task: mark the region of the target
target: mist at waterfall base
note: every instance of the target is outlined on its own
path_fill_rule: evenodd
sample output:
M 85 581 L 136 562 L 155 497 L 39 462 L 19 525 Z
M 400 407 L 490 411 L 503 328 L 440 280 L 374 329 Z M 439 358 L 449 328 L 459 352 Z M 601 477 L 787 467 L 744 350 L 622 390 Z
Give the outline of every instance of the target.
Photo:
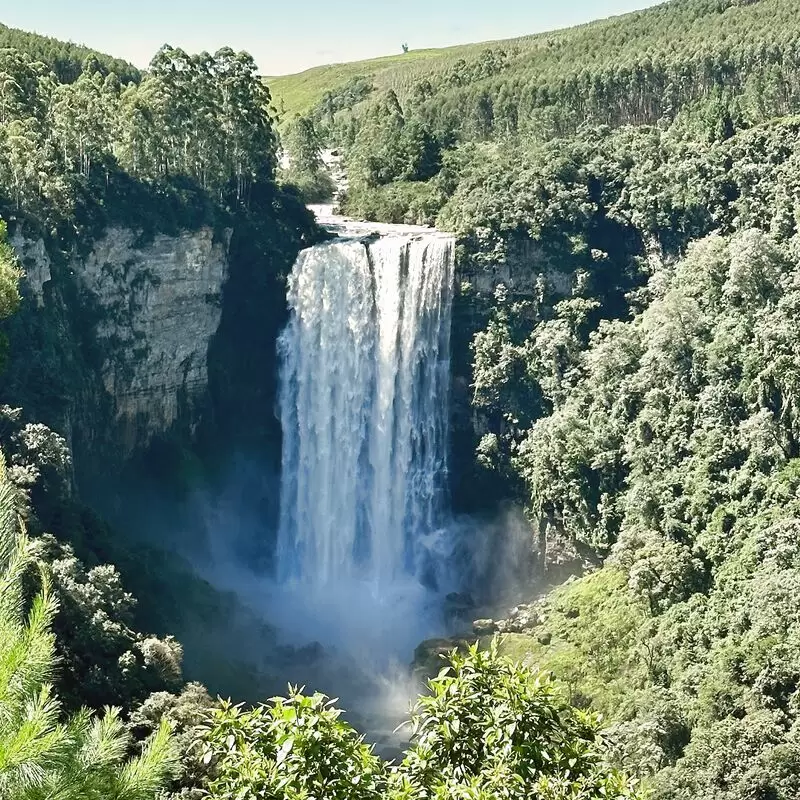
M 449 616 L 445 597 L 461 591 L 478 576 L 486 580 L 504 568 L 498 533 L 487 546 L 487 528 L 451 518 L 447 494 L 447 467 L 450 366 L 450 317 L 454 279 L 453 240 L 441 234 L 416 232 L 332 241 L 301 252 L 288 283 L 290 319 L 279 343 L 282 367 L 279 409 L 283 432 L 279 525 L 271 579 L 219 548 L 214 560 L 214 582 L 232 590 L 277 629 L 278 643 L 293 646 L 295 657 L 286 658 L 283 679 L 340 698 L 340 704 L 365 719 L 364 729 L 401 722 L 419 689 L 408 670 L 416 646 L 425 639 L 450 633 L 466 622 Z

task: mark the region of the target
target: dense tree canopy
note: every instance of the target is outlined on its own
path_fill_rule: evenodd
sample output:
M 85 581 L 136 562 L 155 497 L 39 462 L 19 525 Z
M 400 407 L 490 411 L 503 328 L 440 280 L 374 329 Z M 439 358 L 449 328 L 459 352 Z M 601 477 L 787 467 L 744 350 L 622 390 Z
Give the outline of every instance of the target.
M 657 798 L 746 798 L 755 787 L 766 796 L 788 798 L 797 794 L 796 686 L 794 570 L 798 442 L 795 374 L 800 352 L 797 337 L 797 216 L 793 189 L 797 122 L 791 118 L 751 128 L 722 141 L 688 138 L 683 128 L 602 130 L 546 145 L 547 152 L 567 154 L 573 168 L 559 172 L 551 188 L 525 192 L 549 168 L 531 157 L 531 176 L 517 168 L 500 204 L 476 181 L 461 204 L 468 212 L 453 221 L 477 262 L 513 257 L 519 235 L 538 244 L 543 275 L 559 271 L 568 279 L 566 297 L 551 284 L 539 298 L 522 299 L 499 290 L 487 326 L 473 338 L 473 405 L 488 426 L 476 454 L 484 469 L 500 474 L 529 510 L 542 558 L 567 551 L 594 565 L 606 560 L 627 577 L 625 587 L 607 588 L 607 607 L 641 601 L 648 615 L 633 631 L 612 621 L 610 613 L 567 629 L 556 646 L 530 646 L 564 678 L 576 674 L 574 689 L 617 714 L 617 739 L 621 762 L 649 777 Z M 601 680 L 601 662 L 586 648 L 592 637 L 585 625 L 609 625 L 609 649 L 624 648 L 629 690 L 612 696 Z M 596 221 L 613 217 L 621 240 L 640 243 L 629 251 L 608 248 Z M 563 228 L 557 208 L 577 197 L 581 205 L 565 206 Z M 557 650 L 574 653 L 569 665 Z
M 286 126 L 281 136 L 281 149 L 288 162 L 288 166 L 283 171 L 282 179 L 298 188 L 307 203 L 326 202 L 333 198 L 335 186 L 322 158 L 322 143 L 311 119 L 299 116 Z
M 620 713 L 619 733 L 628 764 L 653 773 L 657 797 L 745 798 L 755 784 L 768 796 L 791 798 L 798 791 L 794 696 L 800 662 L 794 649 L 796 602 L 793 586 L 797 550 L 796 509 L 798 438 L 794 375 L 798 358 L 796 237 L 781 242 L 768 233 L 748 228 L 727 239 L 715 234 L 691 246 L 685 259 L 657 270 L 649 282 L 650 303 L 629 322 L 604 322 L 575 357 L 563 394 L 553 398 L 553 411 L 532 424 L 512 459 L 527 488 L 531 514 L 541 519 L 550 535 L 582 543 L 605 555 L 627 575 L 628 588 L 650 611 L 637 636 L 636 676 Z M 669 751 L 670 737 L 647 740 L 656 718 L 646 699 L 661 691 L 672 725 L 691 727 L 691 737 L 676 751 Z M 646 740 L 655 754 L 642 759 Z
M 57 76 L 60 81 L 70 83 L 79 77 L 88 59 L 97 63 L 104 74 L 113 73 L 123 82 L 138 82 L 141 77 L 141 72 L 131 64 L 108 55 L 97 53 L 86 47 L 17 29 L 0 24 L 0 49 L 12 49 L 25 53 L 35 60 L 46 64 Z
M 65 219 L 74 226 L 86 215 L 86 206 L 121 205 L 131 214 L 138 195 L 157 195 L 166 191 L 206 193 L 211 202 L 235 207 L 248 204 L 253 184 L 273 180 L 277 146 L 269 111 L 270 96 L 250 55 L 223 48 L 213 55 L 206 53 L 191 56 L 180 49 L 164 46 L 156 55 L 141 82 L 115 73 L 96 57 L 87 58 L 79 74 L 67 82 L 29 53 L 9 48 L 0 51 L 0 185 L 9 213 L 32 215 L 39 219 Z

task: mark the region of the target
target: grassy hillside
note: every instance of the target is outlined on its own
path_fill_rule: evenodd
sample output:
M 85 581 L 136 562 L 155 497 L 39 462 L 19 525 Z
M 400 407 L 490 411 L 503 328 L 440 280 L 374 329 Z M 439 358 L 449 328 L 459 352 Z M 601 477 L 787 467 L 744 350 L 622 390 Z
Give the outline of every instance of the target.
M 617 64 L 650 54 L 663 53 L 665 43 L 673 42 L 676 47 L 687 41 L 715 41 L 719 34 L 718 17 L 724 13 L 728 25 L 732 14 L 745 30 L 761 29 L 767 23 L 780 29 L 782 18 L 794 12 L 793 4 L 777 0 L 672 0 L 651 8 L 570 28 L 511 39 L 416 51 L 369 60 L 316 67 L 294 75 L 271 77 L 267 79 L 276 107 L 288 116 L 309 111 L 330 91 L 359 76 L 371 77 L 376 89 L 393 89 L 402 100 L 420 80 L 427 79 L 435 84 L 462 59 L 469 64 L 475 62 L 486 49 L 505 51 L 508 61 L 503 70 L 506 76 L 523 73 L 528 81 L 534 74 L 542 78 L 562 77 Z
M 296 74 L 266 78 L 275 106 L 289 117 L 307 112 L 317 104 L 326 92 L 360 76 L 370 76 L 377 88 L 392 89 L 401 94 L 403 89 L 422 77 L 451 65 L 461 58 L 475 57 L 491 43 L 484 42 L 443 48 L 425 49 L 360 61 L 319 66 Z

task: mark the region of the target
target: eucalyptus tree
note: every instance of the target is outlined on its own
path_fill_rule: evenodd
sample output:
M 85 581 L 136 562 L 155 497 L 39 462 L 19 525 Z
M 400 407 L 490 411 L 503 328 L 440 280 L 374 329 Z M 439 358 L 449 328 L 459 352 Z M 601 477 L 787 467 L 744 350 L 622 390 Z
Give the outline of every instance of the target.
M 249 186 L 255 181 L 273 179 L 277 146 L 269 111 L 270 96 L 268 90 L 257 74 L 255 63 L 249 55 L 225 48 L 212 55 L 205 53 L 191 55 L 178 48 L 163 46 L 152 60 L 148 74 L 138 86 L 129 86 L 122 95 L 120 140 L 117 148 L 122 165 L 133 173 L 156 179 L 179 175 L 187 175 L 220 198 L 230 190 L 237 202 L 244 202 Z
M 57 85 L 50 102 L 47 125 L 49 135 L 63 161 L 65 170 L 73 170 L 87 176 L 91 173 L 93 165 L 103 161 L 111 155 L 116 138 L 119 115 L 118 86 L 112 81 L 108 81 L 98 69 L 91 70 L 91 64 L 74 83 Z
M 257 72 L 257 67 L 252 57 L 246 52 L 235 52 L 229 48 L 224 48 L 214 53 L 212 67 L 219 99 L 219 122 L 224 137 L 226 170 L 233 177 L 237 201 L 245 200 L 249 187 L 256 181 L 272 180 L 276 165 L 277 141 L 269 112 L 271 100 L 268 88 Z

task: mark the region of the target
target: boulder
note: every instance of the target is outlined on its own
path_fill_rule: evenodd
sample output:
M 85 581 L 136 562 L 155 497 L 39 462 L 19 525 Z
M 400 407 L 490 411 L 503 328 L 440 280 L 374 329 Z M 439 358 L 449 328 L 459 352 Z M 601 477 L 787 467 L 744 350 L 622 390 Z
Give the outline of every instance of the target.
M 472 627 L 475 634 L 479 636 L 491 635 L 498 631 L 497 623 L 491 619 L 478 619 L 473 622 Z
M 424 641 L 418 645 L 414 652 L 414 659 L 412 665 L 412 673 L 417 680 L 424 680 L 436 676 L 445 664 L 445 657 L 455 649 L 463 651 L 470 645 L 465 639 L 434 638 Z

